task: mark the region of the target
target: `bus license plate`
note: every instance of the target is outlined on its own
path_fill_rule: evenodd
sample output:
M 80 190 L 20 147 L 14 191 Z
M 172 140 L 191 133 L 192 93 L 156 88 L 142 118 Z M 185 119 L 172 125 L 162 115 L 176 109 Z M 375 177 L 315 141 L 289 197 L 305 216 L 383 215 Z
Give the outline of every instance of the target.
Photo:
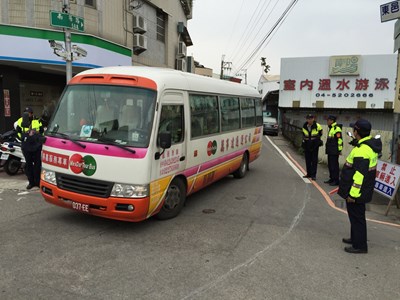
M 72 208 L 79 211 L 89 213 L 89 206 L 88 204 L 84 204 L 76 202 L 73 202 L 72 200 Z

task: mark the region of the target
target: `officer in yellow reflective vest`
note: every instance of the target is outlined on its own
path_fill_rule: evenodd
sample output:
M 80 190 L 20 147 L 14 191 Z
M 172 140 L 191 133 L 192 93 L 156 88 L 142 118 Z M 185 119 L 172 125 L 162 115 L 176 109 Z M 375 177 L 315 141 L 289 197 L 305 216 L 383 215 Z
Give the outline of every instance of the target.
M 378 160 L 378 155 L 382 149 L 382 143 L 380 139 L 375 139 L 370 136 L 371 126 L 370 122 L 364 119 L 360 119 L 355 123 L 350 125 L 353 129 L 354 136 L 358 142 L 347 158 L 341 172 L 338 194 L 346 200 L 348 214 L 351 226 L 350 238 L 343 238 L 343 242 L 352 245 L 344 248 L 347 253 L 368 253 L 367 238 L 367 231 L 365 213 L 365 204 L 371 201 L 374 188 L 376 173 L 376 168 Z
M 306 117 L 306 121 L 303 126 L 302 130 L 303 136 L 302 146 L 304 150 L 305 155 L 306 167 L 307 174 L 302 177 L 307 178 L 311 178 L 312 180 L 316 180 L 317 169 L 318 159 L 318 151 L 320 146 L 322 146 L 322 142 L 321 138 L 322 134 L 322 128 L 320 124 L 315 121 L 315 116 L 312 114 L 308 114 Z
M 21 148 L 23 152 L 26 162 L 25 167 L 25 172 L 29 182 L 28 186 L 26 187 L 28 190 L 34 187 L 39 187 L 40 183 L 41 161 L 41 153 L 43 140 L 42 137 L 44 131 L 40 120 L 36 119 L 33 114 L 33 110 L 31 107 L 27 107 L 24 112 L 22 117 L 18 119 L 17 124 L 17 130 L 18 136 L 21 141 Z
M 329 176 L 329 180 L 324 181 L 324 183 L 328 183 L 331 186 L 337 186 L 339 183 L 339 157 L 343 148 L 342 131 L 341 127 L 336 123 L 336 116 L 330 114 L 327 119 L 328 130 L 329 128 L 326 144 L 325 153 L 327 154 L 328 162 Z

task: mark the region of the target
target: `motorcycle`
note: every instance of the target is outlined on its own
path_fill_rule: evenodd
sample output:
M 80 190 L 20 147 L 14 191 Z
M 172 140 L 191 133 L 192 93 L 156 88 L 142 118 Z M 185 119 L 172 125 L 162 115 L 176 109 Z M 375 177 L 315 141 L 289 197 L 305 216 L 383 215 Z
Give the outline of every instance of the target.
M 18 140 L 17 135 L 15 130 L 12 130 L 1 135 L 1 142 L 0 149 L 1 153 L 0 160 L 0 166 L 2 166 L 7 174 L 12 176 L 17 174 L 19 170 L 24 170 L 25 164 L 25 159 L 21 149 L 21 142 Z
M 15 139 L 16 134 L 15 130 L 12 130 L 0 135 L 0 145 L 4 142 L 10 141 L 14 141 Z M 7 162 L 8 156 L 6 155 L 1 155 L 4 154 L 0 146 L 0 148 L 0 168 L 4 167 L 6 160 Z M 4 151 L 7 151 L 6 147 L 5 149 L 4 147 Z

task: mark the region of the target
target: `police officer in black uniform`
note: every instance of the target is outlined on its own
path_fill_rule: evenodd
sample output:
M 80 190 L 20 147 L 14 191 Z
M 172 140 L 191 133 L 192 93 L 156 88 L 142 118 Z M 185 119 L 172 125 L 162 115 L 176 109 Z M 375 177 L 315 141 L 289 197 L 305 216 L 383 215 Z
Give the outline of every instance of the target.
M 346 202 L 347 210 L 351 226 L 350 238 L 343 238 L 342 242 L 352 245 L 344 248 L 347 253 L 368 253 L 366 219 L 365 215 L 366 203 L 371 201 L 374 188 L 376 173 L 376 168 L 378 160 L 378 155 L 382 149 L 382 143 L 380 139 L 375 139 L 370 136 L 371 126 L 370 122 L 364 119 L 360 119 L 354 124 L 350 124 L 353 129 L 354 136 L 357 142 L 348 157 L 342 169 L 338 193 Z
M 330 114 L 327 119 L 328 129 L 328 134 L 326 144 L 326 152 L 328 160 L 329 179 L 323 182 L 333 186 L 339 185 L 339 171 L 340 173 L 339 164 L 339 157 L 343 148 L 342 131 L 340 126 L 336 123 L 336 116 Z
M 305 155 L 306 167 L 307 174 L 302 177 L 305 178 L 311 178 L 312 180 L 316 180 L 317 167 L 318 161 L 318 152 L 319 148 L 322 144 L 321 135 L 322 137 L 322 128 L 320 124 L 315 121 L 315 116 L 312 114 L 308 114 L 306 117 L 306 121 L 304 124 L 302 129 L 303 135 L 302 147 L 303 147 Z
M 22 117 L 17 121 L 17 131 L 18 135 L 21 140 L 21 148 L 26 161 L 25 172 L 29 182 L 28 186 L 26 187 L 28 190 L 34 187 L 39 187 L 40 183 L 41 161 L 41 153 L 43 141 L 43 134 L 44 130 L 42 124 L 33 114 L 33 110 L 31 107 L 27 107 L 24 112 Z

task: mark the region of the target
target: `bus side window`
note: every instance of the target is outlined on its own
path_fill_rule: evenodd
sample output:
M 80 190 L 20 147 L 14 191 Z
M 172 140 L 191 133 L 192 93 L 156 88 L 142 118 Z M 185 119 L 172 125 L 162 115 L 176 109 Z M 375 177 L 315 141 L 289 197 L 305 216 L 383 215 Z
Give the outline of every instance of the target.
M 200 122 L 198 117 L 192 117 L 191 126 L 191 137 L 195 137 L 202 136 L 203 132 L 201 122 Z
M 172 137 L 172 144 L 183 142 L 184 124 L 183 105 L 163 105 L 161 112 L 159 132 L 170 132 Z

